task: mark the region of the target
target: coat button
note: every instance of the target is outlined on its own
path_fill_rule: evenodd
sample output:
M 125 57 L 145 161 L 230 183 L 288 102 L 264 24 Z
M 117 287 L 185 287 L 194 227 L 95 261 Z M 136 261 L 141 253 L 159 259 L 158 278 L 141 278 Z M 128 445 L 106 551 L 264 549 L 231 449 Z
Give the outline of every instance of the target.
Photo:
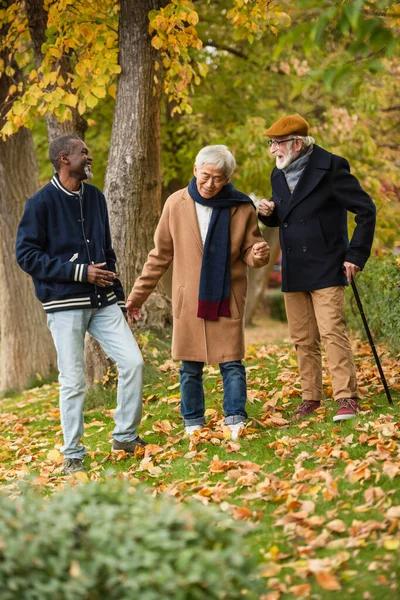
M 78 223 L 81 223 L 81 219 L 78 219 Z
M 289 247 L 287 248 L 286 249 L 286 253 L 289 254 L 290 254 L 291 250 L 291 248 Z
M 305 225 L 307 223 L 303 220 L 300 221 L 302 225 Z
M 305 246 L 302 248 L 303 252 L 307 252 L 307 247 Z
M 286 227 L 284 228 L 288 227 L 288 223 L 286 222 L 284 222 L 283 225 L 283 227 Z

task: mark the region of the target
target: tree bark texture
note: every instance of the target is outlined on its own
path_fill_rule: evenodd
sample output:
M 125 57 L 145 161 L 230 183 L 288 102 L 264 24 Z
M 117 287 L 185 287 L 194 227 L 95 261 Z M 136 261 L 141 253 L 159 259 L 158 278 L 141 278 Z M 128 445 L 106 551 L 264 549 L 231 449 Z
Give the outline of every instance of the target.
M 129 292 L 135 280 L 141 272 L 148 253 L 153 248 L 153 236 L 161 211 L 162 180 L 161 173 L 160 113 L 161 88 L 154 80 L 157 52 L 151 45 L 151 40 L 148 30 L 148 12 L 167 4 L 167 0 L 144 0 L 140 2 L 121 0 L 120 5 L 119 43 L 120 51 L 119 59 L 122 70 L 118 82 L 115 110 L 105 185 L 105 193 L 109 208 L 112 236 L 117 257 L 119 274 L 126 291 Z M 142 325 L 161 329 L 171 318 L 170 302 L 159 285 L 142 310 Z
M 245 316 L 245 325 L 249 325 L 252 321 L 256 310 L 259 304 L 261 297 L 280 252 L 279 235 L 279 228 L 272 228 L 266 227 L 262 234 L 264 238 L 270 245 L 270 261 L 266 266 L 259 269 L 249 269 L 249 276 L 248 293 Z
M 1 367 L 1 390 L 22 390 L 36 373 L 47 376 L 56 364 L 56 355 L 51 336 L 46 324 L 46 317 L 42 307 L 35 296 L 31 278 L 18 267 L 15 258 L 15 248 L 16 232 L 26 199 L 38 190 L 39 182 L 39 173 L 31 133 L 27 129 L 22 129 L 6 141 L 0 141 L 0 294 Z M 0 78 L 0 90 L 5 85 Z
M 35 374 L 48 375 L 56 363 L 56 355 L 51 336 L 46 324 L 46 317 L 42 307 L 35 296 L 31 278 L 18 267 L 15 257 L 16 230 L 22 215 L 26 199 L 37 191 L 39 184 L 39 172 L 31 132 L 26 129 L 22 129 L 4 142 L 0 140 L 0 291 L 1 387 L 3 391 L 12 389 L 18 391 L 24 388 Z M 0 127 L 3 127 L 6 108 L 4 103 L 8 93 L 9 86 L 22 78 L 22 74 L 14 64 L 15 71 L 13 81 L 3 72 L 0 77 Z M 7 64 L 6 51 L 2 57 Z

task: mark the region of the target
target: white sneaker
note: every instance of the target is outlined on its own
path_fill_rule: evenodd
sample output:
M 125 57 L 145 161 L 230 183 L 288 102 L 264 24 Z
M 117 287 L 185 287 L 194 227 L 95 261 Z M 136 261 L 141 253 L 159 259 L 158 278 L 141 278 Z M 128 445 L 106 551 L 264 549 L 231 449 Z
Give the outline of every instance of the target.
M 202 429 L 202 425 L 194 425 L 190 426 L 185 426 L 185 433 L 190 436 L 191 435 L 193 435 L 195 431 L 198 431 Z
M 231 432 L 231 439 L 233 440 L 237 440 L 242 431 L 244 430 L 245 424 L 244 422 L 238 422 L 240 423 L 232 424 L 228 425 L 229 428 Z

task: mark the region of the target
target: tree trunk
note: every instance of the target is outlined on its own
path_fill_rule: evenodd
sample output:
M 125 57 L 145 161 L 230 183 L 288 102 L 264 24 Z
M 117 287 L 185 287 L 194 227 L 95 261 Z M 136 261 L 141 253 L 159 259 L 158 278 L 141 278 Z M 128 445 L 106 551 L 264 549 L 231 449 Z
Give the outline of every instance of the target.
M 160 109 L 161 87 L 154 82 L 156 51 L 151 45 L 151 40 L 148 30 L 148 12 L 168 3 L 163 0 L 144 0 L 140 2 L 121 0 L 119 33 L 120 61 L 122 71 L 119 77 L 110 148 L 105 184 L 105 193 L 109 206 L 112 235 L 118 261 L 120 277 L 128 294 L 139 274 L 153 245 L 153 234 L 161 212 L 161 194 L 162 190 L 160 136 Z M 159 285 L 142 310 L 142 325 L 161 329 L 171 318 L 170 302 Z
M 245 321 L 245 325 L 249 325 L 251 323 L 260 300 L 261 296 L 266 285 L 274 265 L 279 255 L 280 250 L 279 237 L 279 228 L 272 228 L 266 227 L 263 232 L 263 236 L 270 246 L 270 261 L 266 266 L 258 269 L 249 269 L 249 275 L 248 294 L 246 306 Z
M 0 279 L 1 382 L 1 390 L 22 390 L 36 373 L 46 376 L 56 364 L 56 356 L 50 333 L 47 327 L 45 313 L 35 296 L 31 278 L 18 267 L 15 258 L 15 244 L 17 227 L 21 217 L 26 199 L 35 193 L 39 186 L 39 174 L 31 132 L 22 128 L 19 132 L 5 141 L 0 141 Z M 4 101 L 5 91 L 9 85 L 4 75 L 0 80 L 0 100 Z

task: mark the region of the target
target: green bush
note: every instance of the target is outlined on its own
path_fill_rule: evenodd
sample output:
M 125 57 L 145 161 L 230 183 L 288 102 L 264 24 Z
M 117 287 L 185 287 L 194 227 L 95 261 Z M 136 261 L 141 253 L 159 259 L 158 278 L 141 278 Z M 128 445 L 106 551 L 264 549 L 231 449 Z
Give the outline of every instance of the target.
M 231 600 L 242 597 L 241 591 L 245 588 L 251 591 L 255 584 L 253 559 L 247 555 L 244 545 L 245 530 L 214 507 L 205 507 L 198 503 L 183 505 L 163 496 L 154 497 L 148 493 L 134 490 L 124 481 L 110 480 L 104 483 L 94 482 L 54 494 L 51 499 L 40 498 L 27 488 L 21 496 L 12 500 L 4 495 L 0 495 L 0 596 L 2 600 L 193 600 L 225 598 Z
M 374 343 L 385 343 L 391 351 L 400 352 L 400 266 L 395 256 L 390 255 L 379 257 L 372 257 L 368 262 L 363 272 L 357 276 L 356 283 L 368 324 L 374 339 Z M 349 327 L 352 331 L 366 339 L 366 335 L 362 321 L 351 287 L 347 291 L 347 316 Z

